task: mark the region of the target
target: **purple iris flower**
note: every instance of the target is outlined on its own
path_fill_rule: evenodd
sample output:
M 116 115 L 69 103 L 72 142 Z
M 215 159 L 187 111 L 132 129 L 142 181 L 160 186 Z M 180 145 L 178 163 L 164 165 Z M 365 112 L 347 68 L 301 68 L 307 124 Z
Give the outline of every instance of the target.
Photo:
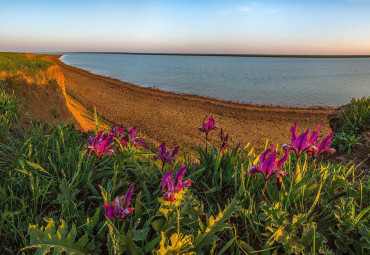
M 217 130 L 218 128 L 219 127 L 215 126 L 215 122 L 213 118 L 213 115 L 209 117 L 208 121 L 206 121 L 206 120 L 208 116 L 206 115 L 202 122 L 202 126 L 198 128 L 203 134 L 204 132 L 206 136 L 206 140 L 208 140 L 208 134 L 213 130 Z
M 179 146 L 175 147 L 175 148 L 172 152 L 172 154 L 170 154 L 170 150 L 169 152 L 166 147 L 164 142 L 160 145 L 159 150 L 159 154 L 155 155 L 154 158 L 156 160 L 160 158 L 162 161 L 162 171 L 164 167 L 164 165 L 168 162 L 169 162 L 178 154 L 178 150 Z
M 282 177 L 288 174 L 284 171 L 280 170 L 283 164 L 288 158 L 289 150 L 285 151 L 284 156 L 280 159 L 277 158 L 277 155 L 275 150 L 274 149 L 274 145 L 272 145 L 270 149 L 265 150 L 261 155 L 259 159 L 260 166 L 252 166 L 249 170 L 249 175 L 251 175 L 255 173 L 260 173 L 264 176 L 265 180 L 265 184 L 263 189 L 263 193 L 264 193 L 268 179 L 274 174 L 275 174 L 278 179 L 278 186 L 279 190 L 281 189 L 282 185 Z
M 171 172 L 168 173 L 163 176 L 162 183 L 162 191 L 164 192 L 163 197 L 168 201 L 174 202 L 176 193 L 179 193 L 180 190 L 186 186 L 190 186 L 192 185 L 190 184 L 195 182 L 189 179 L 183 182 L 182 183 L 182 179 L 184 175 L 186 170 L 186 166 L 184 164 L 178 172 L 177 172 L 174 181 L 172 178 L 173 173 Z M 167 190 L 165 187 L 167 184 Z
M 127 207 L 131 204 L 130 201 L 132 194 L 132 190 L 135 184 L 134 182 L 130 187 L 126 194 L 126 199 L 125 201 L 125 196 L 117 197 L 116 197 L 114 201 L 111 202 L 111 204 L 105 204 L 104 203 L 103 208 L 105 208 L 105 214 L 108 218 L 109 219 L 117 219 L 121 220 L 128 216 L 134 209 L 134 208 Z M 125 204 L 122 203 L 125 202 Z
M 127 143 L 130 142 L 132 143 L 130 144 L 136 148 L 138 147 L 138 143 L 139 144 L 142 146 L 146 146 L 149 144 L 147 144 L 142 140 L 135 136 L 136 131 L 136 127 L 134 125 L 127 133 L 125 137 L 121 140 L 121 142 L 123 146 L 127 146 Z
M 329 149 L 329 148 L 331 141 L 332 138 L 334 134 L 334 133 L 335 132 L 331 133 L 325 138 L 320 142 L 316 140 L 313 146 L 311 146 L 310 150 L 306 151 L 308 155 L 314 157 L 312 158 L 317 158 L 321 153 L 326 152 L 330 154 L 333 154 L 335 151 L 335 149 Z
M 310 150 L 312 146 L 316 143 L 321 125 L 317 127 L 317 130 L 313 132 L 309 135 L 309 129 L 307 129 L 307 131 L 303 133 L 298 136 L 296 131 L 297 129 L 298 124 L 295 122 L 293 127 L 289 130 L 292 134 L 291 139 L 290 138 L 291 145 L 284 144 L 282 147 L 285 150 L 289 152 L 290 150 L 294 151 L 298 159 L 304 152 L 305 152 Z
M 115 137 L 120 137 L 123 133 L 124 135 L 124 131 L 125 131 L 123 126 L 121 123 L 120 127 L 116 128 L 116 124 L 114 124 L 110 131 L 110 134 L 114 136 Z
M 99 133 L 94 136 L 91 136 L 88 141 L 87 154 L 89 157 L 91 154 L 91 152 L 94 152 L 98 158 L 103 155 L 107 153 L 111 155 L 114 153 L 114 149 L 110 146 L 114 140 L 114 139 L 113 135 L 105 134 L 104 134 L 100 131 Z

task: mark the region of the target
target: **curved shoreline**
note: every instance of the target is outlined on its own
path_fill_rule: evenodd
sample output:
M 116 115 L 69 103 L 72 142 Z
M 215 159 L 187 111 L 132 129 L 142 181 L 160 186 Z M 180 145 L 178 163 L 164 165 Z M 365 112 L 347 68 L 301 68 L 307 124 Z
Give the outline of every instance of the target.
M 74 66 L 64 62 L 61 58 L 66 55 L 53 55 L 55 56 L 59 56 L 58 59 L 64 65 L 77 70 L 81 70 L 86 72 L 92 75 L 95 75 L 99 77 L 103 77 L 107 79 L 111 79 L 112 81 L 116 81 L 131 85 L 137 88 L 141 88 L 150 90 L 155 91 L 167 93 L 175 95 L 187 96 L 188 97 L 193 97 L 193 99 L 198 98 L 202 100 L 208 100 L 212 102 L 216 102 L 224 104 L 230 104 L 234 107 L 241 106 L 241 107 L 245 106 L 261 108 L 265 108 L 294 109 L 305 110 L 305 109 L 309 110 L 318 109 L 327 109 L 332 110 L 336 108 L 331 106 L 325 105 L 315 105 L 307 106 L 303 105 L 293 106 L 282 105 L 268 104 L 261 104 L 250 102 L 244 102 L 222 99 L 215 97 L 188 93 L 162 89 L 156 86 L 143 86 L 127 81 L 123 81 L 118 78 L 107 76 L 100 74 L 93 73 L 92 71 L 79 67 Z M 123 54 L 136 54 L 134 53 L 120 53 Z M 183 55 L 179 54 L 172 54 L 175 55 Z M 167 55 L 166 53 L 161 55 Z
M 288 107 L 245 104 L 204 97 L 196 95 L 181 94 L 165 91 L 150 87 L 142 87 L 113 78 L 94 74 L 88 71 L 68 65 L 60 60 L 61 55 L 47 55 L 47 59 L 58 65 L 64 74 L 66 82 L 66 89 L 76 95 L 84 106 L 88 108 L 96 108 L 99 113 L 118 123 L 122 123 L 126 126 L 136 125 L 141 135 L 146 139 L 155 144 L 165 141 L 173 146 L 180 145 L 187 147 L 191 147 L 202 142 L 202 136 L 197 129 L 205 115 L 215 114 L 216 123 L 227 131 L 235 142 L 239 141 L 243 143 L 251 142 L 254 147 L 259 150 L 263 148 L 266 140 L 281 144 L 289 140 L 290 135 L 289 130 L 294 121 L 297 121 L 301 128 L 315 128 L 320 124 L 324 124 L 322 130 L 324 134 L 331 132 L 325 116 L 333 109 L 331 108 L 318 107 L 312 108 Z M 216 132 L 212 136 L 214 141 L 219 141 Z

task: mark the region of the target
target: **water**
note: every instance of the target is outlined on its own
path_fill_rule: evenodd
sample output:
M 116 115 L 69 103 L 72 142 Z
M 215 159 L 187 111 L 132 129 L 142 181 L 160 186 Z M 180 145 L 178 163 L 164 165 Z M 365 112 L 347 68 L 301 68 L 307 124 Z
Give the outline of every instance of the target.
M 62 57 L 62 61 L 70 65 L 84 69 L 96 74 L 117 78 L 123 81 L 146 87 L 155 86 L 164 90 L 215 97 L 220 99 L 259 104 L 309 107 L 317 105 L 332 106 L 336 107 L 347 103 L 354 97 L 359 98 L 370 94 L 370 58 L 292 58 L 258 57 L 231 57 L 209 56 L 183 56 L 149 55 L 100 54 L 82 53 L 67 53 Z

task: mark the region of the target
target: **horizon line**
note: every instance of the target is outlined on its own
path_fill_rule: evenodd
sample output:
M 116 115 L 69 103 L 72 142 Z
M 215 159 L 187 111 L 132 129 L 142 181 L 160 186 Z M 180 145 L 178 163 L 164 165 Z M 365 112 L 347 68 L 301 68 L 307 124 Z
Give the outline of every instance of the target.
M 239 54 L 217 53 L 164 53 L 148 52 L 150 53 L 142 52 L 120 52 L 88 51 L 63 51 L 59 52 L 55 51 L 41 52 L 43 53 L 37 52 L 18 52 L 12 51 L 15 53 L 37 53 L 41 54 L 58 53 L 62 54 L 65 53 L 70 53 L 93 54 L 114 54 L 137 55 L 163 55 L 186 56 L 222 56 L 229 57 L 227 56 L 236 57 L 277 57 L 298 58 L 370 58 L 370 55 L 348 54 Z

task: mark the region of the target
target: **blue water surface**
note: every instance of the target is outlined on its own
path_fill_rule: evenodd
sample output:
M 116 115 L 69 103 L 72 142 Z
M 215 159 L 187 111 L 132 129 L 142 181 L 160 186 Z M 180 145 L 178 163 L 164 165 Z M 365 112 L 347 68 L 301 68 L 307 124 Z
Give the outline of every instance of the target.
M 84 69 L 96 74 L 117 78 L 123 81 L 146 87 L 156 86 L 164 90 L 215 97 L 220 99 L 259 104 L 309 107 L 319 105 L 336 107 L 347 103 L 354 97 L 362 97 L 370 94 L 370 58 L 293 58 L 271 57 L 244 57 L 149 55 L 105 54 L 83 53 L 67 53 L 62 56 L 61 60 L 67 64 Z

